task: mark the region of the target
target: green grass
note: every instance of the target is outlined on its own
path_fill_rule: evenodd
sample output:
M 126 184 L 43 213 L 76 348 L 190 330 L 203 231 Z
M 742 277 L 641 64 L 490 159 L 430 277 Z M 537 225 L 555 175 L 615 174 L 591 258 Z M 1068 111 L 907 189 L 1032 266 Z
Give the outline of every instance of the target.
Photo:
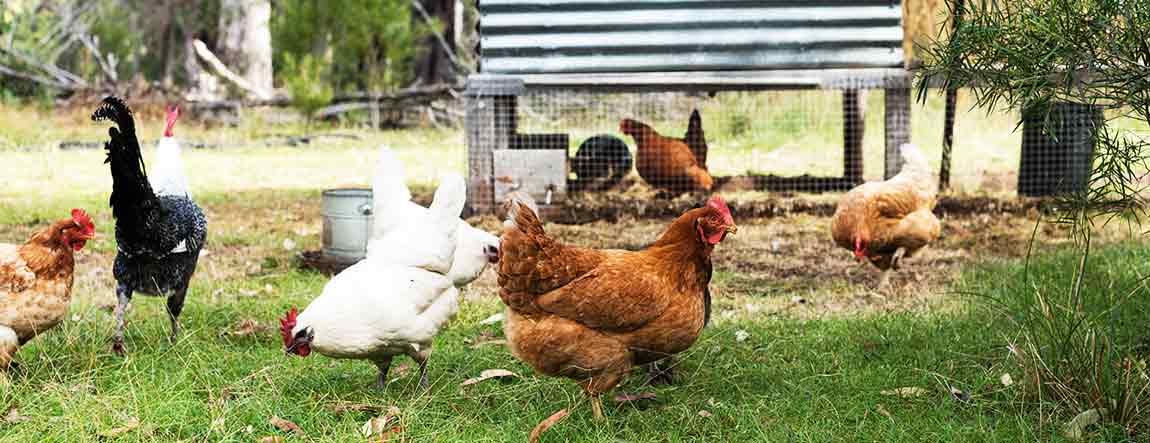
M 376 370 L 365 362 L 284 356 L 275 330 L 277 317 L 291 306 L 303 306 L 321 291 L 326 278 L 295 267 L 295 252 L 320 247 L 319 190 L 332 186 L 367 184 L 374 147 L 383 142 L 396 147 L 414 185 L 430 183 L 439 169 L 463 169 L 462 149 L 456 133 L 435 131 L 360 132 L 361 139 L 318 148 L 258 147 L 184 152 L 194 193 L 211 218 L 210 237 L 183 316 L 186 331 L 176 344 L 166 343 L 167 325 L 162 300 L 138 296 L 129 315 L 126 360 L 110 354 L 112 281 L 108 268 L 115 248 L 106 197 L 111 185 L 99 151 L 0 151 L 0 242 L 19 242 L 37 228 L 78 206 L 93 212 L 101 236 L 79 255 L 72 318 L 30 343 L 17 356 L 23 367 L 0 380 L 0 415 L 14 407 L 29 420 L 8 423 L 0 417 L 0 441 L 259 441 L 266 436 L 282 436 L 288 441 L 362 441 L 357 432 L 372 414 L 332 412 L 332 403 L 350 402 L 399 407 L 406 441 L 522 441 L 534 425 L 560 408 L 573 408 L 571 416 L 544 435 L 543 441 L 1011 441 L 1060 440 L 1061 426 L 1078 411 L 1000 385 L 1004 373 L 1023 379 L 1005 349 L 1020 331 L 1007 317 L 986 308 L 982 297 L 947 295 L 932 308 L 819 317 L 766 312 L 716 316 L 698 343 L 678 360 L 676 385 L 650 388 L 636 372 L 617 392 L 656 392 L 658 399 L 648 404 L 606 404 L 606 422 L 592 422 L 588 404 L 571 381 L 538 377 L 500 346 L 472 347 L 466 342 L 483 334 L 502 335 L 499 326 L 480 326 L 479 321 L 501 310 L 491 272 L 468 289 L 459 315 L 437 339 L 431 367 L 432 389 L 427 394 L 417 389 L 416 370 L 394 371 L 395 381 L 382 393 L 370 388 Z M 756 256 L 772 254 L 769 244 L 735 243 L 717 248 L 716 303 L 722 313 L 743 305 L 790 299 L 794 282 L 775 281 L 737 267 Z M 1010 300 L 1029 296 L 1021 262 L 988 259 L 933 292 L 968 291 Z M 1134 242 L 1100 251 L 1088 288 L 1093 291 L 1133 287 L 1147 259 L 1144 243 Z M 1031 282 L 1055 292 L 1064 289 L 1074 257 L 1066 251 L 1034 261 Z M 833 293 L 851 300 L 883 297 L 835 279 L 803 294 L 809 298 Z M 1132 310 L 1122 340 L 1129 351 L 1146 338 L 1144 310 Z M 508 368 L 520 377 L 459 388 L 460 382 L 490 368 Z M 739 223 L 769 239 L 797 219 L 783 218 Z M 236 137 L 240 142 L 263 129 L 241 127 L 213 135 L 211 128 L 191 127 L 189 137 Z M 242 320 L 253 320 L 271 329 L 246 336 L 220 335 Z M 307 432 L 307 437 L 291 437 L 268 423 L 272 415 L 291 420 Z M 1123 430 L 1108 426 L 1090 430 L 1093 440 L 1120 440 Z M 134 417 L 140 427 L 112 439 L 99 436 Z M 601 246 L 607 226 L 575 235 L 587 244 Z M 903 398 L 881 393 L 901 386 L 926 389 L 922 396 Z M 972 395 L 969 403 L 952 398 L 950 386 Z M 810 218 L 795 230 L 824 232 Z M 634 227 L 658 233 L 655 221 Z M 86 124 L 82 138 L 103 130 Z M 286 238 L 299 244 L 293 251 L 281 247 Z M 49 135 L 22 133 L 33 141 Z

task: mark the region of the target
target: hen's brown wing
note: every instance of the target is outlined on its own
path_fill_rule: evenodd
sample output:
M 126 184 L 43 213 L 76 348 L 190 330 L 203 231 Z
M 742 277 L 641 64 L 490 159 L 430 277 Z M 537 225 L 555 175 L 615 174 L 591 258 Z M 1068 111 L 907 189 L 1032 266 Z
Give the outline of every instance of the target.
M 501 299 L 511 308 L 527 313 L 537 312 L 539 308 L 535 304 L 536 297 L 566 285 L 595 268 L 604 259 L 604 254 L 596 250 L 569 246 L 555 241 L 545 233 L 536 215 L 527 206 L 519 205 L 515 218 L 515 224 L 505 229 L 500 241 L 498 276 Z
M 651 259 L 643 252 L 615 251 L 602 251 L 606 257 L 595 268 L 566 285 L 537 297 L 536 304 L 544 311 L 579 323 L 593 329 L 614 332 L 624 332 L 636 330 L 660 315 L 667 309 L 676 291 L 669 286 L 667 277 L 658 271 L 659 262 Z

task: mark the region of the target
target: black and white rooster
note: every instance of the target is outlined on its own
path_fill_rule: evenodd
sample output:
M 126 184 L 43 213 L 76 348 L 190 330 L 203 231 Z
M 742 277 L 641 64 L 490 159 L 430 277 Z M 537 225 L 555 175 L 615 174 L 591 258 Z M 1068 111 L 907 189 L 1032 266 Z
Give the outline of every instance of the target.
M 181 193 L 178 186 L 162 186 L 155 192 L 149 181 L 145 169 L 131 111 L 121 99 L 108 96 L 91 116 L 94 121 L 110 121 L 117 126 L 109 129 L 110 140 L 104 144 L 113 179 L 113 189 L 110 202 L 116 222 L 117 251 L 113 271 L 117 284 L 116 332 L 113 341 L 113 352 L 123 356 L 124 314 L 134 292 L 166 297 L 172 330 L 170 340 L 175 341 L 180 331 L 179 321 L 190 280 L 196 268 L 200 250 L 205 242 L 207 226 L 203 212 L 190 198 L 185 188 Z M 169 113 L 165 138 L 170 138 L 171 128 L 178 113 Z M 161 168 L 162 173 L 183 175 L 182 168 Z M 156 183 L 166 183 L 169 178 L 160 178 Z M 171 157 L 171 153 L 161 153 L 160 157 Z

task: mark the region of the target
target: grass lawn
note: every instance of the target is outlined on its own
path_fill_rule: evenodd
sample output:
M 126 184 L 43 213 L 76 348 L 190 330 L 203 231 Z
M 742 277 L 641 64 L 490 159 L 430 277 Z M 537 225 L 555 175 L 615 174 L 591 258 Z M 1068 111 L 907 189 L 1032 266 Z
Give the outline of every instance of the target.
M 1024 377 L 1006 349 L 1018 336 L 1008 317 L 991 310 L 981 297 L 956 295 L 962 291 L 1005 298 L 1027 298 L 1033 282 L 1053 292 L 1067 288 L 1074 259 L 1058 230 L 1040 230 L 1042 256 L 1031 264 L 1031 280 L 1022 277 L 1026 240 L 1033 225 L 1022 219 L 996 215 L 944 220 L 944 239 L 895 278 L 896 289 L 882 294 L 867 289 L 877 275 L 850 263 L 849 253 L 828 246 L 825 218 L 805 216 L 740 221 L 740 234 L 716 249 L 716 316 L 697 344 L 678 359 L 676 384 L 649 388 L 638 371 L 617 392 L 657 394 L 656 400 L 622 403 L 606 400 L 606 422 L 594 422 L 579 389 L 571 381 L 537 377 L 498 343 L 502 327 L 479 322 L 502 310 L 491 271 L 465 291 L 461 311 L 436 340 L 429 393 L 418 389 L 416 365 L 400 359 L 386 392 L 370 389 L 376 370 L 366 362 L 284 356 L 275 320 L 292 306 L 303 306 L 320 292 L 327 278 L 296 266 L 295 253 L 320 247 L 319 191 L 327 187 L 366 182 L 376 143 L 395 145 L 415 184 L 426 183 L 438 168 L 463 168 L 457 133 L 434 131 L 364 133 L 362 141 L 324 148 L 253 147 L 185 152 L 193 191 L 211 220 L 209 239 L 183 315 L 184 333 L 178 342 L 169 345 L 162 299 L 138 296 L 128 316 L 127 359 L 110 353 L 113 296 L 110 265 L 115 249 L 107 197 L 111 182 L 99 151 L 0 151 L 0 242 L 17 242 L 74 206 L 92 211 L 100 236 L 79 255 L 71 319 L 31 343 L 16 356 L 22 367 L 0 379 L 0 415 L 15 408 L 13 419 L 0 418 L 0 441 L 366 441 L 359 429 L 378 412 L 340 411 L 349 403 L 398 408 L 401 428 L 390 441 L 522 441 L 537 423 L 563 407 L 573 414 L 544 434 L 543 441 L 1060 441 L 1062 425 L 1078 412 L 1021 394 Z M 1088 295 L 1139 287 L 1150 252 L 1135 237 L 1110 231 L 1085 289 Z M 669 220 L 625 220 L 584 226 L 547 226 L 560 239 L 598 247 L 618 247 L 650 241 Z M 460 387 L 461 382 L 491 368 L 508 369 L 519 376 Z M 1121 439 L 1122 428 L 1091 427 L 1090 439 Z M 286 433 L 269 422 L 275 416 L 296 423 L 306 435 Z M 1144 321 L 1126 326 L 1131 344 L 1147 338 Z M 499 221 L 487 216 L 473 221 L 493 232 Z M 97 139 L 100 128 L 85 124 L 84 139 Z M 1127 308 L 1145 314 L 1145 295 Z M 1003 373 L 1021 382 L 1004 387 Z M 193 126 L 191 134 L 211 133 Z

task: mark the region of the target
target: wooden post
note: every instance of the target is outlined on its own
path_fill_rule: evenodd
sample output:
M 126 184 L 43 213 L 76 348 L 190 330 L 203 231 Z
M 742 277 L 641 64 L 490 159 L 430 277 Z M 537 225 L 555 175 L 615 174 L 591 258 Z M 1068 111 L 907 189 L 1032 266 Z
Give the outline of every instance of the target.
M 843 178 L 853 185 L 861 184 L 863 180 L 863 142 L 865 127 L 865 91 L 861 94 L 859 89 L 844 89 L 843 94 L 843 100 L 842 105 L 844 122 L 843 123 L 844 147 L 843 162 L 844 160 Z
M 901 169 L 902 161 L 899 149 L 901 145 L 910 141 L 910 85 L 901 85 L 894 87 L 889 87 L 884 90 L 884 115 L 885 143 L 884 166 L 884 178 L 889 179 L 898 173 Z
M 466 98 L 465 128 L 468 157 L 468 214 L 492 213 L 496 207 L 494 196 L 494 182 L 493 151 L 499 149 L 508 149 L 511 137 L 516 131 L 517 97 L 523 90 L 522 82 L 517 80 L 496 78 L 477 74 L 468 79 L 468 84 L 464 94 Z

